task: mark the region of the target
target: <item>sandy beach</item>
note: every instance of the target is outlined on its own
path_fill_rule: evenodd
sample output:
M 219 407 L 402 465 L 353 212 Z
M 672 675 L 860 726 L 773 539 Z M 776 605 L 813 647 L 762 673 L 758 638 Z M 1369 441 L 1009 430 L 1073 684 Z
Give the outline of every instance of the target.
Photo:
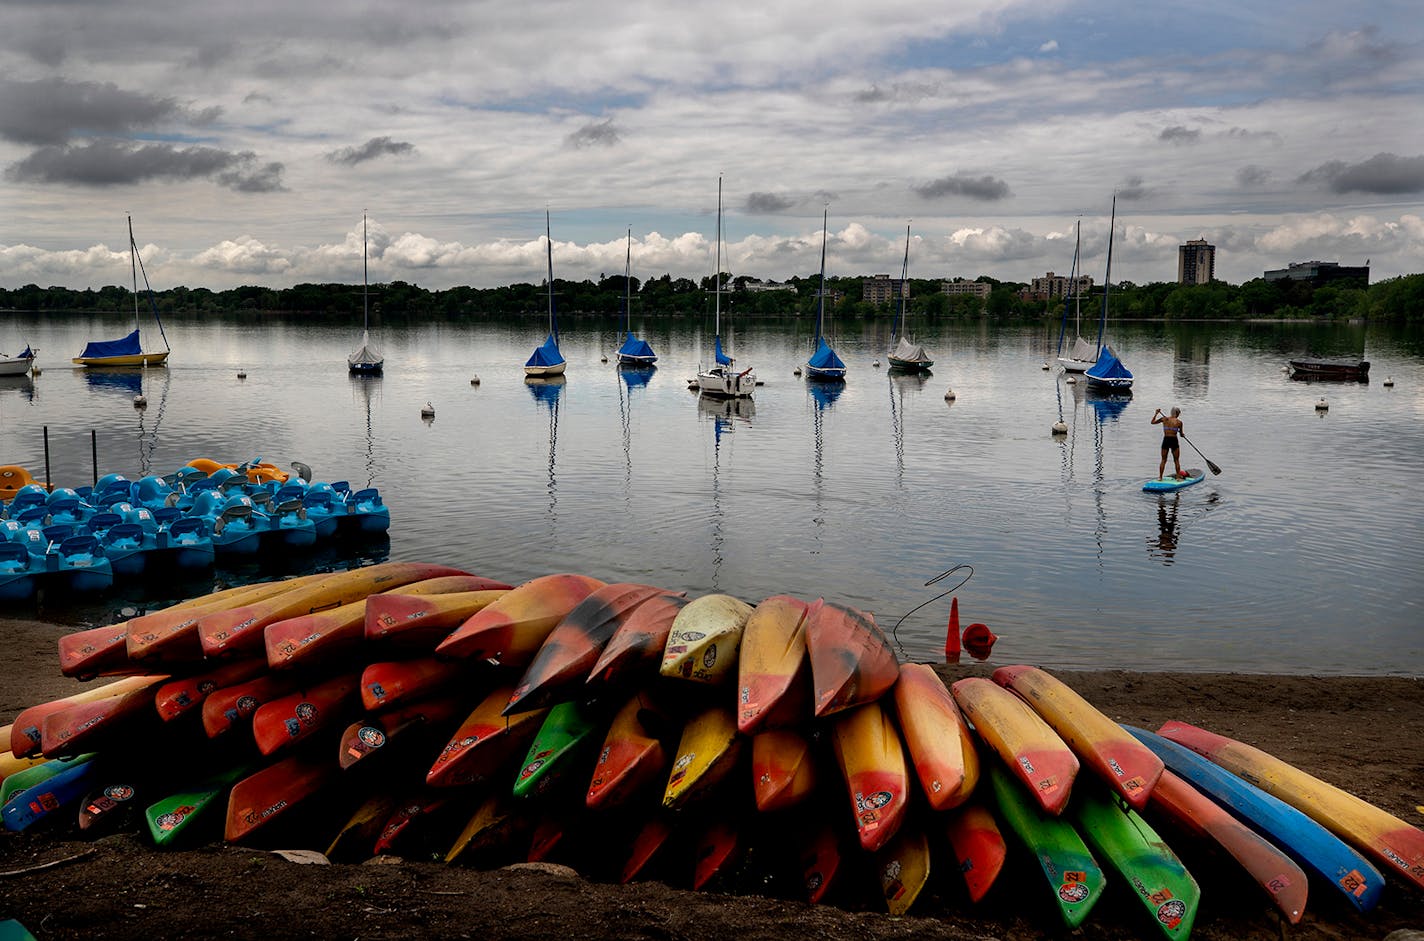
M 1011 843 L 1011 862 L 986 900 L 971 906 L 957 875 L 941 864 L 908 916 L 893 918 L 871 908 L 862 893 L 844 892 L 835 905 L 810 906 L 775 894 L 775 886 L 723 884 L 718 891 L 692 892 L 671 882 L 603 883 L 554 866 L 484 870 L 411 859 L 363 865 L 298 866 L 266 851 L 213 843 L 175 852 L 158 852 L 138 833 L 120 833 L 89 842 L 72 833 L 0 833 L 0 919 L 17 918 L 40 938 L 352 937 L 375 938 L 789 938 L 1050 938 L 1064 935 L 1025 852 Z M 1168 719 L 1183 720 L 1256 745 L 1417 825 L 1424 823 L 1424 682 L 1419 679 L 1106 672 L 1056 672 L 1113 719 L 1153 729 Z M 1315 883 L 1302 924 L 1289 926 L 1228 859 L 1187 844 L 1178 849 L 1204 890 L 1194 937 L 1211 939 L 1382 938 L 1394 930 L 1424 928 L 1424 898 L 1391 880 L 1378 910 L 1361 916 Z M 30 705 L 76 691 L 78 684 L 57 672 L 54 641 L 72 628 L 27 620 L 0 620 L 5 643 L 0 658 L 0 726 Z M 1108 894 L 1076 937 L 1122 939 L 1150 936 L 1152 928 L 1124 888 Z M 986 663 L 937 667 L 946 680 L 991 672 Z

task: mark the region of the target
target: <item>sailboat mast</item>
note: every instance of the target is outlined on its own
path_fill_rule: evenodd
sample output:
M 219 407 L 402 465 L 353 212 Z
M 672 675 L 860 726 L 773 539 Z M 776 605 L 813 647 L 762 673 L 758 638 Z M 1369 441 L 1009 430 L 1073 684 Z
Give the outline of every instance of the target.
M 363 333 L 362 344 L 365 348 L 369 326 L 368 281 L 368 251 L 367 216 L 363 212 Z
M 627 243 L 625 253 L 625 332 L 631 337 L 631 226 L 628 230 Z
M 896 300 L 898 312 L 894 329 L 892 333 L 892 343 L 899 336 L 903 334 L 904 326 L 905 304 L 908 276 L 908 256 L 910 245 L 910 224 L 907 222 L 905 251 L 902 266 L 902 275 Z
M 554 339 L 556 345 L 558 340 L 555 316 L 552 257 L 552 246 L 549 210 L 546 207 L 546 236 L 548 299 L 548 303 L 550 326 L 550 334 Z
M 135 329 L 139 330 L 139 304 L 137 290 L 137 255 L 136 244 L 133 233 L 131 215 L 127 216 L 130 242 L 131 260 L 131 267 L 133 287 L 134 309 L 134 321 Z
M 722 241 L 722 177 L 719 175 L 717 211 L 716 244 L 714 280 L 714 291 L 714 337 L 720 337 L 720 311 L 721 265 L 720 260 Z
M 1115 193 L 1112 200 L 1112 210 L 1110 218 L 1110 228 L 1104 288 L 1103 303 L 1097 342 L 1098 351 L 1101 352 L 1103 335 L 1105 328 L 1105 323 L 1108 312 L 1108 302 L 1110 290 L 1110 283 L 1113 239 L 1115 231 Z
M 1081 219 L 1077 224 L 1077 235 L 1075 235 L 1075 252 L 1070 272 L 1068 291 L 1065 300 L 1058 341 L 1057 355 L 1061 356 L 1065 332 L 1069 298 L 1073 299 L 1075 314 L 1075 336 L 1081 336 L 1079 298 L 1076 291 L 1080 254 L 1080 243 Z
M 828 209 L 823 209 L 823 241 L 821 257 L 820 284 L 818 295 L 818 303 L 816 327 L 816 340 L 819 345 L 822 332 L 825 290 L 825 264 Z

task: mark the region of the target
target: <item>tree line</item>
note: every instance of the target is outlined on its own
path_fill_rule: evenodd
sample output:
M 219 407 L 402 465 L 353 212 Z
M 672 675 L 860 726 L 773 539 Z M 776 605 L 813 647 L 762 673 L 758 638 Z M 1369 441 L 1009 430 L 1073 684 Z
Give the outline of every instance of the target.
M 1237 286 L 1218 281 L 1199 286 L 1162 282 L 1139 285 L 1124 281 L 1111 286 L 1109 316 L 1114 319 L 1151 320 L 1267 319 L 1419 321 L 1424 318 L 1424 274 L 1412 274 L 1371 284 L 1251 280 Z M 281 316 L 320 320 L 351 320 L 362 315 L 362 290 L 359 285 L 302 283 L 286 288 L 246 286 L 219 291 L 181 286 L 153 292 L 152 301 L 161 315 L 230 318 Z M 506 319 L 545 314 L 548 303 L 547 284 L 520 283 L 496 288 L 455 287 L 432 291 L 401 280 L 372 285 L 369 294 L 372 317 L 389 322 L 444 320 Z M 1008 321 L 1060 317 L 1064 302 L 1026 298 L 1024 284 L 979 277 L 990 286 L 987 297 L 943 294 L 940 280 L 911 278 L 907 316 L 915 319 L 980 318 Z M 820 275 L 793 277 L 784 283 L 795 290 L 763 291 L 747 289 L 757 279 L 723 273 L 722 309 L 735 317 L 791 317 L 815 314 Z M 0 309 L 35 312 L 126 312 L 134 309 L 134 294 L 122 285 L 80 290 L 32 285 L 0 290 Z M 699 280 L 664 276 L 631 282 L 633 313 L 638 317 L 705 315 L 713 310 L 715 281 L 710 275 Z M 560 315 L 620 316 L 624 308 L 625 284 L 622 274 L 581 281 L 554 279 L 554 302 Z M 826 315 L 873 319 L 895 315 L 893 303 L 870 304 L 862 299 L 863 277 L 827 277 Z M 1097 318 L 1101 303 L 1101 286 L 1081 300 L 1084 317 Z

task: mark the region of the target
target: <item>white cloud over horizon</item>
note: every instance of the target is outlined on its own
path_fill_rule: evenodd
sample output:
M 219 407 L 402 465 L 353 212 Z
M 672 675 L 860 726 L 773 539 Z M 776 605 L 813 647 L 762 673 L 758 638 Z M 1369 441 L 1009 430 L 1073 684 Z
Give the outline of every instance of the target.
M 1113 280 L 1173 280 L 1178 243 L 1202 236 L 1218 246 L 1217 275 L 1237 283 L 1297 260 L 1370 261 L 1373 280 L 1424 270 L 1424 127 L 1424 26 L 1399 3 L 1360 9 L 1272 0 L 1248 11 L 1214 0 L 1190 10 L 1149 11 L 1125 0 L 974 0 L 943 10 L 896 0 L 872 10 L 852 3 L 731 4 L 732 12 L 637 2 L 615 6 L 430 2 L 412 8 L 257 0 L 240 8 L 195 9 L 174 0 L 141 0 L 127 8 L 81 0 L 57 6 L 0 1 L 7 28 L 0 54 L 0 286 L 127 284 L 127 212 L 155 288 L 360 281 L 360 215 L 371 215 L 371 280 L 486 287 L 543 278 L 543 211 L 551 210 L 556 276 L 577 280 L 622 271 L 624 235 L 632 227 L 635 274 L 701 277 L 711 272 L 717 176 L 725 176 L 729 265 L 733 272 L 778 280 L 818 268 L 820 209 L 830 206 L 829 271 L 849 275 L 898 270 L 905 220 L 913 219 L 912 276 L 1024 279 L 1070 267 L 1072 224 L 1082 217 L 1086 268 L 1102 264 L 1111 196 L 1119 195 Z

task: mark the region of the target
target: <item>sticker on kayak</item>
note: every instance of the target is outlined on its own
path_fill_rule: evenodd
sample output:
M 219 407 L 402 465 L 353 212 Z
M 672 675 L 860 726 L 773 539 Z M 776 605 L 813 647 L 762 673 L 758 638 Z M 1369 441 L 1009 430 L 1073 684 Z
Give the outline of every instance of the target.
M 1091 894 L 1091 889 L 1083 882 L 1068 882 L 1060 886 L 1058 890 L 1059 897 L 1065 902 L 1072 904 L 1080 903 L 1088 899 Z
M 131 799 L 135 793 L 135 789 L 130 785 L 112 785 L 104 789 L 104 796 L 114 801 L 122 802 Z
M 703 664 L 705 668 L 710 670 L 716 662 L 717 658 L 717 646 L 714 644 L 708 647 L 703 656 Z
M 358 731 L 357 736 L 361 744 L 371 749 L 376 749 L 382 747 L 386 741 L 386 737 L 383 731 L 378 728 L 367 726 L 363 726 Z
M 1163 904 L 1157 909 L 1156 916 L 1160 923 L 1169 929 L 1176 929 L 1186 914 L 1186 905 L 1181 899 L 1171 899 Z

